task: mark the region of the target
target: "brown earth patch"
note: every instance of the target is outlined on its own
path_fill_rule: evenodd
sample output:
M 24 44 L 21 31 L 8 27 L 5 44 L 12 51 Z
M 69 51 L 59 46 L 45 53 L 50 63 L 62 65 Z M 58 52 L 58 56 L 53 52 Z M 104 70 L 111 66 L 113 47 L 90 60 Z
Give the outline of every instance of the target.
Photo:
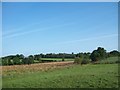
M 2 75 L 6 75 L 14 73 L 20 73 L 21 74 L 25 72 L 33 72 L 37 71 L 35 72 L 40 71 L 45 71 L 57 68 L 61 68 L 71 66 L 73 63 L 73 61 L 66 61 L 62 62 L 56 62 L 42 63 L 33 64 L 27 65 L 20 65 L 6 66 L 0 66 L 0 67 L 2 70 Z

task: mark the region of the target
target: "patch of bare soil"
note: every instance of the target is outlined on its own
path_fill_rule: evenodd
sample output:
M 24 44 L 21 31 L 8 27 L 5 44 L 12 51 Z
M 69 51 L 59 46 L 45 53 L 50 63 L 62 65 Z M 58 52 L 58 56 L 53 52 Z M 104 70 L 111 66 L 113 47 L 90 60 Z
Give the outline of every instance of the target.
M 18 73 L 31 72 L 40 71 L 44 71 L 57 68 L 61 68 L 71 66 L 73 63 L 73 61 L 66 61 L 62 62 L 56 62 L 42 63 L 33 64 L 27 65 L 20 65 L 6 66 L 1 66 L 2 68 L 1 67 L 2 71 L 3 76 L 5 74 L 14 73 Z

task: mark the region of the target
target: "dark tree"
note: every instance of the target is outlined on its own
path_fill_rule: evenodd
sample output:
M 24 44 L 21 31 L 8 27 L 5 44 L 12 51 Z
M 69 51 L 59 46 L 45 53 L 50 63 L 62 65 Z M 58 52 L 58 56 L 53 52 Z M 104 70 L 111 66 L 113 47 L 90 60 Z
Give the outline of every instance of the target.
M 38 60 L 38 62 L 41 57 L 41 55 L 34 55 L 34 60 Z
M 28 58 L 26 57 L 22 60 L 23 64 L 28 64 Z
M 107 57 L 106 50 L 104 48 L 100 47 L 99 46 L 97 50 L 100 55 L 100 59 L 103 59 Z
M 91 54 L 90 58 L 91 58 L 92 61 L 98 61 L 100 59 L 100 55 L 97 50 L 94 50 Z
M 28 64 L 30 64 L 34 63 L 34 57 L 35 56 L 31 55 L 29 56 L 28 57 Z
M 104 48 L 98 47 L 98 49 L 93 51 L 90 56 L 91 60 L 93 61 L 97 61 L 103 59 L 105 59 L 107 57 L 106 50 Z
M 20 56 L 16 56 L 12 59 L 13 60 L 13 64 L 16 65 L 22 64 L 21 63 L 19 57 Z M 11 61 L 11 60 L 10 60 L 10 61 Z
M 110 52 L 109 55 L 110 56 L 119 56 L 120 53 L 116 50 L 114 50 Z

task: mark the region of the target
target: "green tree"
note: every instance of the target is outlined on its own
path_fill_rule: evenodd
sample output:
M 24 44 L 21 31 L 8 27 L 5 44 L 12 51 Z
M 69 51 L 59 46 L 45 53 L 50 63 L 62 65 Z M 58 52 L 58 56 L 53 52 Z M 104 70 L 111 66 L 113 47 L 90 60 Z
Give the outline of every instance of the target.
M 23 64 L 28 64 L 28 58 L 26 57 L 22 60 Z
M 119 56 L 119 52 L 116 50 L 114 50 L 110 52 L 109 55 L 110 56 Z
M 41 57 L 41 55 L 34 55 L 34 59 L 39 61 L 39 60 Z
M 9 59 L 6 58 L 2 59 L 2 65 L 8 65 L 8 60 Z
M 13 60 L 13 64 L 16 65 L 17 65 L 21 64 L 20 60 L 18 56 L 15 56 L 12 60 Z M 9 61 L 11 62 L 11 60 Z
M 34 57 L 35 56 L 31 55 L 29 56 L 28 57 L 28 64 L 32 64 L 34 61 Z
M 104 48 L 98 47 L 98 49 L 93 51 L 90 56 L 91 60 L 93 61 L 97 61 L 103 59 L 105 59 L 107 57 L 106 50 Z
M 98 61 L 100 59 L 100 55 L 97 50 L 94 50 L 91 54 L 90 58 L 91 58 L 92 61 Z
M 97 50 L 100 55 L 100 59 L 103 59 L 107 57 L 107 54 L 105 49 L 101 47 L 100 48 L 99 46 Z
M 22 54 L 20 54 L 19 57 L 19 59 L 24 59 L 24 55 Z

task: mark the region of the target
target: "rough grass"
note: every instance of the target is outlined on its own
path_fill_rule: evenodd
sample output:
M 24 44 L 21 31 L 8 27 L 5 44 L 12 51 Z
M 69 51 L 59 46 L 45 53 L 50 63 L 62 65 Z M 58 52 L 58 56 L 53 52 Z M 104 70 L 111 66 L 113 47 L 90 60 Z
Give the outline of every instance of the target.
M 116 64 L 114 63 L 118 62 L 118 57 L 110 57 L 104 60 L 101 60 L 96 63 L 100 64 Z
M 33 70 L 32 72 L 28 72 L 27 69 L 23 72 L 25 73 L 20 74 L 14 70 L 12 71 L 8 70 L 8 72 L 10 71 L 10 73 L 7 73 L 6 72 L 6 76 L 3 76 L 3 88 L 113 88 L 113 87 L 117 88 L 118 86 L 118 65 L 116 64 L 99 64 L 95 65 L 89 64 L 87 65 L 71 65 L 68 67 L 57 68 L 45 70 L 46 71 L 39 71 Z M 39 68 L 39 66 L 35 67 L 38 68 Z M 15 72 L 16 73 L 11 73 L 13 72 Z

